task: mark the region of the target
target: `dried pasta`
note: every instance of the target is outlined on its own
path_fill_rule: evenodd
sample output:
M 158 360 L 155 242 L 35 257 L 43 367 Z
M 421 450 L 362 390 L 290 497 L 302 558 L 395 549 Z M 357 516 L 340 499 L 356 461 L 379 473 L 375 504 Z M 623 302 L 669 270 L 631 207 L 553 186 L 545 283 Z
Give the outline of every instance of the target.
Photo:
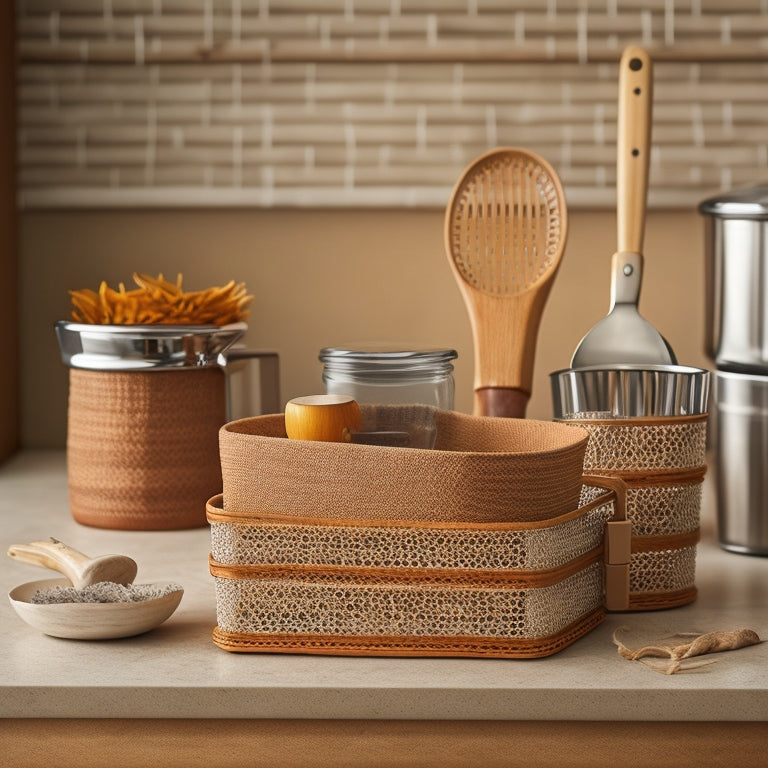
M 70 291 L 72 303 L 72 318 L 79 323 L 128 325 L 126 324 L 221 325 L 244 321 L 248 318 L 250 305 L 254 297 L 247 293 L 244 283 L 229 282 L 224 286 L 208 288 L 200 291 L 184 291 L 182 287 L 182 274 L 178 275 L 175 283 L 168 281 L 160 273 L 157 278 L 141 273 L 133 273 L 133 279 L 138 287 L 128 291 L 122 281 L 116 291 L 103 280 L 98 291 L 83 289 Z

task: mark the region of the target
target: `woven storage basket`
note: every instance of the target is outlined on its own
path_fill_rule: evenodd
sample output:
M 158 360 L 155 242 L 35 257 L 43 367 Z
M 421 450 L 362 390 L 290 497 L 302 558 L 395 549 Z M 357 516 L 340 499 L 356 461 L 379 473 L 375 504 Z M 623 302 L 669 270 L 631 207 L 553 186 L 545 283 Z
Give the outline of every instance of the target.
M 260 417 L 227 424 L 220 432 L 224 493 L 207 504 L 212 537 L 210 568 L 216 582 L 217 610 L 216 644 L 230 651 L 271 651 L 326 654 L 533 657 L 553 654 L 596 626 L 605 614 L 605 572 L 617 576 L 619 602 L 627 603 L 629 530 L 623 523 L 610 523 L 627 533 L 624 560 L 621 546 L 611 546 L 610 565 L 605 565 L 604 530 L 619 505 L 613 492 L 583 487 L 582 468 L 588 436 L 583 430 L 549 422 L 479 418 L 422 407 L 390 407 L 391 411 L 363 407 L 364 423 L 387 429 L 415 423 L 420 434 L 432 426 L 435 448 L 430 450 L 347 443 L 322 443 L 285 439 L 283 416 Z
M 219 434 L 225 510 L 343 519 L 377 519 L 470 522 L 489 522 L 547 520 L 578 507 L 588 433 L 566 425 L 532 420 L 478 418 L 424 406 L 376 407 L 376 425 L 394 427 L 401 423 L 416 423 L 420 434 L 430 426 L 434 432 L 434 450 L 420 450 L 348 443 L 327 443 L 287 440 L 283 415 L 262 416 L 232 422 L 224 426 Z M 370 420 L 371 407 L 362 406 L 364 421 Z
M 217 646 L 230 651 L 359 655 L 530 658 L 554 654 L 597 626 L 604 619 L 604 529 L 614 514 L 614 494 L 585 486 L 580 509 L 546 521 L 523 523 L 435 523 L 383 520 L 318 519 L 224 509 L 221 496 L 207 504 L 212 538 L 210 569 L 216 581 L 217 625 L 212 636 Z
M 707 416 L 654 417 L 631 419 L 599 419 L 581 418 L 564 422 L 584 427 L 591 435 L 585 457 L 584 472 L 594 475 L 620 478 L 626 484 L 626 513 L 632 527 L 629 610 L 652 610 L 689 604 L 696 598 L 695 569 L 703 479 L 706 471 L 706 435 L 707 417 Z
M 218 432 L 226 417 L 226 385 L 223 370 L 202 367 L 182 370 L 118 372 L 70 369 L 67 447 L 69 497 L 72 515 L 79 523 L 104 528 L 144 530 L 189 528 L 205 525 L 205 501 L 221 489 L 221 474 L 218 450 Z

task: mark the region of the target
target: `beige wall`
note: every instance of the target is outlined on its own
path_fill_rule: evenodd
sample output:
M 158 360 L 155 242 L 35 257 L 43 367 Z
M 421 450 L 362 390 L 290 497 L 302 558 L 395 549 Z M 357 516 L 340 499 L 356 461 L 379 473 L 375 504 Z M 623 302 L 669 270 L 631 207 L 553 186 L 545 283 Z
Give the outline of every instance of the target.
M 322 346 L 360 341 L 385 341 L 455 347 L 459 353 L 456 369 L 456 409 L 472 411 L 472 344 L 468 318 L 443 251 L 442 211 L 362 210 L 187 210 L 171 211 L 24 213 L 20 223 L 22 386 L 22 440 L 25 447 L 63 447 L 65 439 L 67 375 L 60 363 L 53 328 L 55 321 L 69 316 L 68 288 L 97 287 L 100 280 L 129 281 L 133 270 L 172 275 L 182 271 L 187 289 L 196 289 L 233 279 L 245 281 L 255 298 L 247 339 L 249 346 L 275 348 L 281 354 L 282 400 L 323 390 L 317 354 Z M 609 261 L 615 245 L 615 215 L 610 212 L 571 210 L 569 243 L 542 321 L 529 417 L 551 419 L 548 373 L 565 366 L 582 335 L 608 310 Z M 670 341 L 681 363 L 703 365 L 703 254 L 701 218 L 693 211 L 649 213 L 646 229 L 646 272 L 640 310 Z

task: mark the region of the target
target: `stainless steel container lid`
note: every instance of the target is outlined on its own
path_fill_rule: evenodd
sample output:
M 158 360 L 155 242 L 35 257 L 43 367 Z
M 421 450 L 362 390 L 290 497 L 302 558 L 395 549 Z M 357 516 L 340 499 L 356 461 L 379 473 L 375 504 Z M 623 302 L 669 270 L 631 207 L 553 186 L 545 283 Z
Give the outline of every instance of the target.
M 218 356 L 243 336 L 248 327 L 244 322 L 224 326 L 196 325 L 99 325 L 59 321 L 55 326 L 63 363 L 72 368 L 121 371 L 188 368 L 218 365 Z
M 753 219 L 768 219 L 768 184 L 762 184 L 753 187 L 736 190 L 708 198 L 700 203 L 698 209 L 700 213 L 717 217 L 728 218 Z
M 707 370 L 688 366 L 628 365 L 605 367 L 598 366 L 559 370 L 550 374 L 555 418 L 627 418 L 699 415 L 707 412 L 710 376 Z

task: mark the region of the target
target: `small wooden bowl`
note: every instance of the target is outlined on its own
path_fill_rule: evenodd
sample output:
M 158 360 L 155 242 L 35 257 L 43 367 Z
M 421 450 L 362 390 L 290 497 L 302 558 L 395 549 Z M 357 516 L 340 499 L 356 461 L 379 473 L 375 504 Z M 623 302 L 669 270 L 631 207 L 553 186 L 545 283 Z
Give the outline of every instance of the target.
M 14 588 L 9 594 L 10 601 L 17 614 L 29 625 L 48 635 L 59 638 L 93 640 L 131 637 L 154 629 L 170 617 L 179 605 L 184 591 L 180 588 L 159 598 L 133 602 L 95 603 L 64 603 L 38 604 L 29 602 L 37 590 L 58 586 L 71 587 L 71 582 L 66 579 L 51 579 L 25 583 Z M 158 583 L 158 587 L 166 586 Z

